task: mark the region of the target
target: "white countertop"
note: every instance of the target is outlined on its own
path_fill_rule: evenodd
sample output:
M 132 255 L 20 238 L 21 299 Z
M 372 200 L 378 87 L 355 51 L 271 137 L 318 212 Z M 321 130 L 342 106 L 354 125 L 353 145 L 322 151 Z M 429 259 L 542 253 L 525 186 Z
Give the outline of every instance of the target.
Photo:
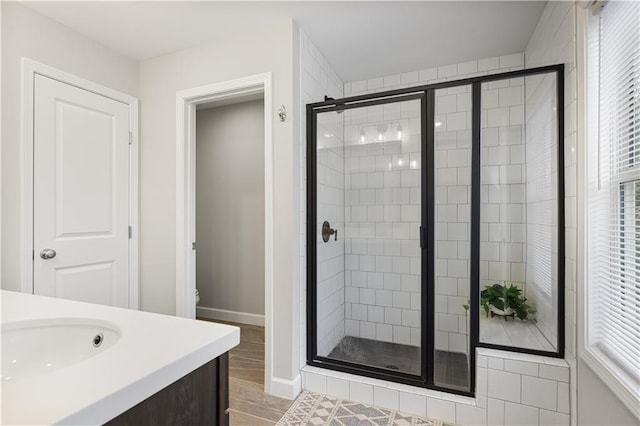
M 127 410 L 182 377 L 239 344 L 240 330 L 236 327 L 157 314 L 6 291 L 0 291 L 2 325 L 22 321 L 55 318 L 88 318 L 111 322 L 121 329 L 121 337 L 115 345 L 92 357 L 74 365 L 16 382 L 2 383 L 2 424 L 102 424 Z

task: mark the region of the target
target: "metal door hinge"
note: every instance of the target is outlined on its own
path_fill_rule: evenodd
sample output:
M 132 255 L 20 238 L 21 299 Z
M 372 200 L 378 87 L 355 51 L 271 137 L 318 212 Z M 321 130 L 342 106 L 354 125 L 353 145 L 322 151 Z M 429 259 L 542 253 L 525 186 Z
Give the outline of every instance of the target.
M 129 132 L 129 145 L 132 145 L 133 143 L 133 133 L 131 132 Z
M 128 238 L 131 239 L 132 237 L 132 227 L 130 226 L 128 226 Z
M 196 250 L 196 242 L 192 242 L 192 250 Z

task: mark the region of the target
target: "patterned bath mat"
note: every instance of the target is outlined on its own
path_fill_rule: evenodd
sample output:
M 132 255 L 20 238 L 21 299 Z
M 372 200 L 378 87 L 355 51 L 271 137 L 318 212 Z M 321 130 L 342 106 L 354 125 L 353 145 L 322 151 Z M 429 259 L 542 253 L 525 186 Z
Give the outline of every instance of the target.
M 278 422 L 276 426 L 318 426 L 322 425 L 341 426 L 358 426 L 362 425 L 397 426 L 411 425 L 432 426 L 443 426 L 442 422 L 399 413 L 399 412 L 341 399 L 329 396 L 305 391 L 297 399 L 285 414 Z

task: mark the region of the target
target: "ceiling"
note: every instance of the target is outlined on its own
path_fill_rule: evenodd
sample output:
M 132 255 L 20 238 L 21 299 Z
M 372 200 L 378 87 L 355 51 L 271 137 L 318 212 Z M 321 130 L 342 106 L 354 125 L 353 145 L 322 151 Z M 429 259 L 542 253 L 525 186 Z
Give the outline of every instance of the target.
M 286 18 L 293 18 L 324 55 L 345 82 L 353 81 L 475 59 L 519 52 L 524 50 L 545 5 L 545 1 L 466 1 L 383 2 L 377 1 L 335 2 L 290 1 L 286 2 L 189 2 L 63 2 L 23 2 L 27 6 L 133 59 L 142 60 L 166 54 L 217 39 L 229 39 L 242 33 L 253 32 Z

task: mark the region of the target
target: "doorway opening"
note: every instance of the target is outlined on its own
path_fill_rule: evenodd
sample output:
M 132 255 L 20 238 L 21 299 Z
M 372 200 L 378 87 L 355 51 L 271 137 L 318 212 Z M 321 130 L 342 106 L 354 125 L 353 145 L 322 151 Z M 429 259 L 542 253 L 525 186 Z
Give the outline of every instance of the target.
M 246 376 L 241 378 L 264 386 L 264 391 L 270 393 L 272 378 L 272 309 L 273 181 L 271 121 L 271 73 L 258 75 L 177 92 L 176 199 L 176 314 L 182 317 L 229 323 L 242 327 L 241 335 L 249 339 L 238 348 L 236 372 Z
M 264 114 L 263 93 L 197 106 L 196 123 L 196 319 L 227 323 L 241 328 L 240 345 L 232 350 L 230 356 L 230 376 L 260 385 L 264 383 Z

